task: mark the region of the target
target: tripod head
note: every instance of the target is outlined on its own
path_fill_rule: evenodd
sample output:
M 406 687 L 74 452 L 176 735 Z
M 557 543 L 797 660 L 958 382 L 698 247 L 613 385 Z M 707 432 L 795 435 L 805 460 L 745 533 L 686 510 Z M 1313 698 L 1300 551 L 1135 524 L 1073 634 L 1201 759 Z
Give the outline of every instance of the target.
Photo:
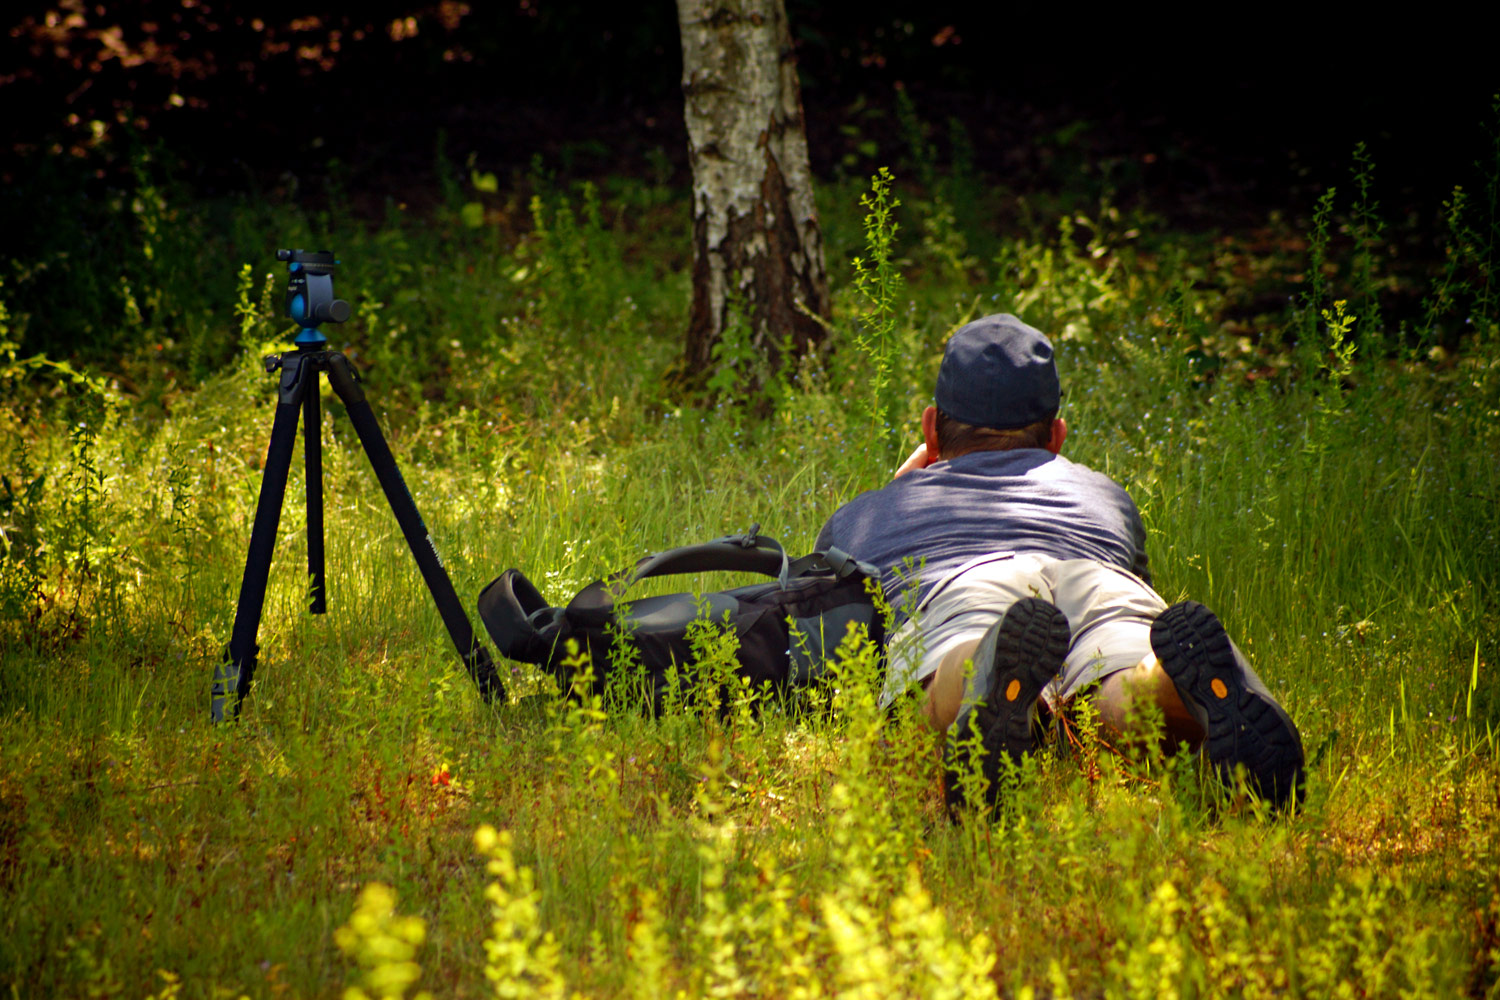
M 343 323 L 351 317 L 349 302 L 333 297 L 332 276 L 337 262 L 332 251 L 316 251 L 277 249 L 277 260 L 288 262 L 288 269 L 291 275 L 286 293 L 286 307 L 288 315 L 302 326 L 294 342 L 303 350 L 321 349 L 328 341 L 317 328 L 323 322 Z

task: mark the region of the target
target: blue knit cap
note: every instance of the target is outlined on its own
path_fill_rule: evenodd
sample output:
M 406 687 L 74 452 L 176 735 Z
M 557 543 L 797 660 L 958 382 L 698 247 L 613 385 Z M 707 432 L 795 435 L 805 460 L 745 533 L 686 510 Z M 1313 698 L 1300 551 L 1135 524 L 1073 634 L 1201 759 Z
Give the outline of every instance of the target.
M 998 314 L 978 319 L 957 330 L 948 341 L 936 384 L 935 405 L 951 418 L 975 426 L 997 429 L 1021 428 L 1057 413 L 1061 392 L 1051 343 L 1042 333 L 1011 314 Z

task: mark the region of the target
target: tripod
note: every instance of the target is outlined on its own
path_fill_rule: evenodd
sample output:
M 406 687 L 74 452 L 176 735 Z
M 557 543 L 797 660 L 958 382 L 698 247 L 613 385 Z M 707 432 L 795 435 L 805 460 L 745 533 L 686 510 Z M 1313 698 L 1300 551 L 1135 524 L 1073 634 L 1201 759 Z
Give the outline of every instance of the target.
M 214 723 L 237 715 L 250 688 L 259 650 L 256 640 L 299 419 L 303 422 L 306 489 L 308 573 L 311 578 L 311 613 L 326 614 L 319 375 L 324 374 L 342 401 L 446 627 L 467 670 L 487 702 L 504 691 L 488 651 L 478 641 L 349 361 L 339 352 L 327 349 L 327 339 L 317 328 L 323 321 L 344 322 L 350 315 L 349 303 L 333 298 L 332 274 L 336 261 L 329 251 L 277 250 L 277 259 L 289 262 L 288 314 L 303 325 L 296 339 L 296 353 L 270 356 L 264 360 L 268 374 L 280 370 L 279 394 L 230 642 L 213 678 L 210 708 Z

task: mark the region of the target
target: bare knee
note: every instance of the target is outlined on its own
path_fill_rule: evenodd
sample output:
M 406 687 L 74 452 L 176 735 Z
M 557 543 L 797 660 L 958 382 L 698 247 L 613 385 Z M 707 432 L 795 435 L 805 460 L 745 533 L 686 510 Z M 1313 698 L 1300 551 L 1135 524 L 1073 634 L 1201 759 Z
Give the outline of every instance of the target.
M 1149 654 L 1133 667 L 1113 674 L 1104 680 L 1094 696 L 1094 704 L 1104 727 L 1117 737 L 1142 739 L 1146 729 L 1159 729 L 1166 748 L 1173 748 L 1184 742 L 1194 749 L 1203 741 L 1204 731 L 1188 710 L 1176 688 L 1154 655 Z

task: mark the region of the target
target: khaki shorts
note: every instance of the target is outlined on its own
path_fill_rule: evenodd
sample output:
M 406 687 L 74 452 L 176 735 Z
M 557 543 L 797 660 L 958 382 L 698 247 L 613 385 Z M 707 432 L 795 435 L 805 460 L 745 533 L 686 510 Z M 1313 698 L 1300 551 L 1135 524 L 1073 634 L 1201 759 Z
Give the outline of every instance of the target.
M 887 704 L 910 685 L 922 683 L 954 649 L 976 642 L 1017 599 L 1032 596 L 1052 603 L 1066 615 L 1072 631 L 1070 649 L 1060 673 L 1042 692 L 1053 710 L 1085 688 L 1118 671 L 1132 668 L 1152 652 L 1149 633 L 1153 621 L 1168 605 L 1149 585 L 1127 571 L 1093 560 L 1064 560 L 1037 554 L 1000 552 L 971 561 L 936 583 L 909 621 L 894 633 L 888 648 L 888 673 L 884 699 Z M 978 664 L 963 701 L 966 709 L 988 686 L 988 664 Z

